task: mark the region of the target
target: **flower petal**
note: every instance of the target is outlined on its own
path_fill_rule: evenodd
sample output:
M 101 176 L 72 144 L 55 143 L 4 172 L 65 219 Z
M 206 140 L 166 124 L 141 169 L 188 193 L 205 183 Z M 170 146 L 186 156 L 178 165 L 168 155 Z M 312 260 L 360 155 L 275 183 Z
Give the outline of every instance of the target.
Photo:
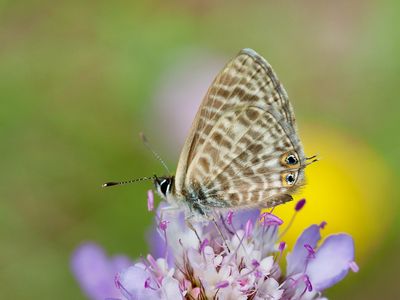
M 283 224 L 283 220 L 273 214 L 268 212 L 265 212 L 261 214 L 259 219 L 261 224 L 262 224 L 265 226 L 279 226 Z
M 297 273 L 301 273 L 305 271 L 306 264 L 308 259 L 309 251 L 308 253 L 307 249 L 303 246 L 307 244 L 313 248 L 315 248 L 317 244 L 321 237 L 320 234 L 320 227 L 317 225 L 312 225 L 305 230 L 304 230 L 296 242 L 295 246 L 292 252 L 287 254 L 287 275 L 289 276 Z
M 92 243 L 85 243 L 78 247 L 72 255 L 71 264 L 72 270 L 82 289 L 89 298 L 95 300 L 109 298 L 116 298 L 121 297 L 121 293 L 117 289 L 114 284 L 114 276 L 120 271 L 131 265 L 131 261 L 127 257 L 119 256 L 109 259 L 102 248 L 96 244 Z
M 269 275 L 274 264 L 274 259 L 272 255 L 261 260 L 260 264 L 260 268 L 263 273 L 264 276 Z
M 280 289 L 279 283 L 273 278 L 269 278 L 260 285 L 257 292 L 255 299 L 259 300 L 264 299 L 281 299 L 282 295 L 283 295 L 284 289 Z
M 164 239 L 157 229 L 157 228 L 158 227 L 154 226 L 148 231 L 147 236 L 147 240 L 150 245 L 151 250 L 150 251 L 151 254 L 155 257 L 164 257 L 166 253 L 169 254 L 167 258 L 169 263 L 173 264 L 174 260 L 172 253 L 167 252 L 167 248 L 166 243 Z
M 146 268 L 143 264 L 139 263 L 130 267 L 123 272 L 119 274 L 118 281 L 119 286 L 122 293 L 127 299 L 131 300 L 142 299 L 151 300 L 160 299 L 160 291 L 156 282 L 152 278 L 152 274 L 146 270 Z
M 255 224 L 260 214 L 260 210 L 258 209 L 248 209 L 246 210 L 235 211 L 232 221 L 233 225 L 236 230 L 245 228 L 245 225 L 248 220 L 251 220 L 252 223 Z
M 156 219 L 156 223 L 160 223 L 160 219 L 168 224 L 167 228 L 166 228 L 168 247 L 165 238 L 165 232 L 160 229 L 160 227 L 155 224 L 147 234 L 147 239 L 151 247 L 151 254 L 155 257 L 165 257 L 167 254 L 167 260 L 170 265 L 173 265 L 174 261 L 174 257 L 173 252 L 170 248 L 175 246 L 180 247 L 178 238 L 182 238 L 182 236 L 187 235 L 194 234 L 185 224 L 184 217 L 184 213 L 181 211 L 170 210 L 172 211 L 164 210 L 162 209 L 169 207 L 168 203 L 162 201 L 157 208 L 156 213 L 157 217 Z M 172 239 L 170 241 L 168 237 Z
M 114 276 L 119 272 L 120 272 L 126 269 L 133 264 L 131 260 L 127 257 L 122 255 L 118 255 L 118 256 L 111 257 L 110 261 L 111 263 L 114 267 L 115 273 L 112 275 Z
M 165 277 L 162 282 L 162 287 L 164 294 L 164 298 L 162 298 L 168 300 L 171 299 L 182 299 L 182 294 L 179 288 L 179 284 L 178 280 L 168 276 L 169 277 Z
M 347 274 L 350 267 L 350 263 L 354 260 L 354 243 L 352 237 L 347 234 L 337 234 L 328 236 L 315 254 L 315 259 L 310 260 L 307 269 L 307 273 L 315 289 L 321 291 L 335 284 L 344 278 Z

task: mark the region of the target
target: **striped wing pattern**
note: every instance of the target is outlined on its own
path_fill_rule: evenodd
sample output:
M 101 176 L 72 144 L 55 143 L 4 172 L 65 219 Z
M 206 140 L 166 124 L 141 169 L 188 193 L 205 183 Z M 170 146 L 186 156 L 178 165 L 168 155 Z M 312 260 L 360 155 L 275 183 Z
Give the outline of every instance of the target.
M 296 133 L 294 113 L 286 93 L 269 64 L 252 49 L 244 49 L 220 72 L 211 85 L 199 109 L 181 154 L 175 179 L 175 191 L 178 197 L 185 197 L 189 194 L 194 195 L 201 195 L 201 205 L 211 207 L 247 207 L 256 206 L 269 207 L 291 199 L 288 195 L 294 189 L 282 186 L 282 174 L 287 171 L 287 166 L 281 162 L 282 154 L 295 152 L 300 161 L 304 161 L 304 153 Z M 299 185 L 303 177 L 302 170 L 297 166 Z

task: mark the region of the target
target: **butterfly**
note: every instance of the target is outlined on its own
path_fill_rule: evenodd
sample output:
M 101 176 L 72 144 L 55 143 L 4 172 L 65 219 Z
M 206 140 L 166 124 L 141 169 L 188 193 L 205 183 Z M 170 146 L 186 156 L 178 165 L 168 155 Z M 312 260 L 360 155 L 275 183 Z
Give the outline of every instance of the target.
M 292 194 L 305 183 L 304 169 L 315 156 L 309 158 L 305 156 L 302 144 L 298 136 L 293 109 L 286 92 L 268 62 L 252 49 L 243 49 L 218 74 L 209 88 L 198 110 L 180 156 L 175 176 L 153 177 L 154 185 L 159 195 L 174 207 L 185 207 L 187 219 L 211 219 L 215 211 L 251 208 L 269 208 L 292 200 Z
M 209 88 L 199 108 L 181 152 L 175 176 L 155 177 L 154 182 L 157 192 L 172 205 L 187 207 L 189 217 L 211 218 L 214 210 L 252 208 L 269 208 L 292 200 L 292 194 L 305 183 L 304 169 L 310 163 L 306 161 L 315 157 L 305 157 L 302 144 L 298 136 L 293 109 L 286 92 L 268 62 L 252 49 L 243 49 L 218 74 Z

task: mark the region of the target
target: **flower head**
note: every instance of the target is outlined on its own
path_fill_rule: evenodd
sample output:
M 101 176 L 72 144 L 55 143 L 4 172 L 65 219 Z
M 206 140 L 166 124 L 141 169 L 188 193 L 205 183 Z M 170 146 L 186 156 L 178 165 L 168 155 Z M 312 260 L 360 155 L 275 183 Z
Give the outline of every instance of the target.
M 290 247 L 280 240 L 279 229 L 283 224 L 282 220 L 270 212 L 261 213 L 257 210 L 242 212 L 229 212 L 213 222 L 198 223 L 187 226 L 182 213 L 161 209 L 165 204 L 161 204 L 156 213 L 156 222 L 153 232 L 153 254 L 118 273 L 115 277 L 116 286 L 124 298 L 129 300 L 140 299 L 257 299 L 320 299 L 322 291 L 344 278 L 349 270 L 358 271 L 358 267 L 354 261 L 354 246 L 352 238 L 346 234 L 329 235 L 321 245 L 318 244 L 321 238 L 320 232 L 324 226 L 312 225 L 303 232 L 286 258 L 287 262 L 286 273 L 281 269 L 280 264 L 285 249 Z M 303 200 L 298 206 L 305 205 Z M 295 214 L 301 209 L 295 209 Z

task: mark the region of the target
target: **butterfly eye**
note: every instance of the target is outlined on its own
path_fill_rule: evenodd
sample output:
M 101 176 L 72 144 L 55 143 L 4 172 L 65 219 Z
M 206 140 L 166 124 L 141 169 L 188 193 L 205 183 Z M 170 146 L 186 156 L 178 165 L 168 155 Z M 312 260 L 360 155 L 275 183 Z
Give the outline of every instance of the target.
M 165 196 L 169 187 L 170 181 L 166 179 L 165 179 L 159 184 L 160 186 L 160 190 Z
M 288 185 L 293 185 L 295 181 L 295 179 L 296 179 L 294 174 L 290 173 L 286 175 L 286 178 L 285 178 Z
M 287 155 L 286 162 L 288 165 L 296 165 L 298 163 L 298 159 L 297 158 L 294 154 L 290 154 L 288 157 Z

